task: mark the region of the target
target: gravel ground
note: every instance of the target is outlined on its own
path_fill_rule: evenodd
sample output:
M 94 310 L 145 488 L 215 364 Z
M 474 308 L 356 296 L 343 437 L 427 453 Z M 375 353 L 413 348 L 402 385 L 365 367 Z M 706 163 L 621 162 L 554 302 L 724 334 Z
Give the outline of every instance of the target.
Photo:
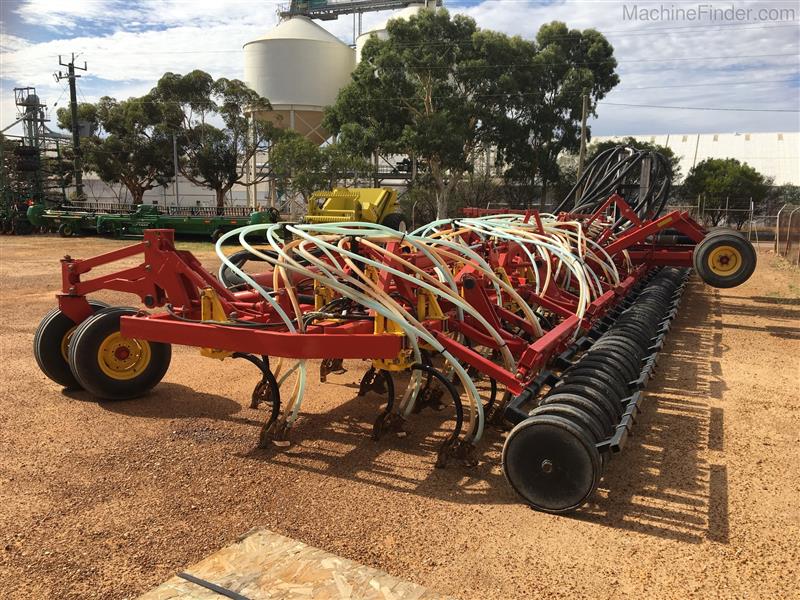
M 30 351 L 38 320 L 54 305 L 61 254 L 88 256 L 120 246 L 115 240 L 5 237 L 0 240 L 0 377 L 0 595 L 6 598 L 131 598 L 258 525 L 456 597 L 490 599 L 542 597 L 755 598 L 798 597 L 800 553 L 800 395 L 800 276 L 771 254 L 761 252 L 759 268 L 747 285 L 731 290 L 712 290 L 695 281 L 690 286 L 649 393 L 646 409 L 625 452 L 612 462 L 594 502 L 569 518 L 536 513 L 519 504 L 504 480 L 499 465 L 502 434 L 489 430 L 478 468 L 434 469 L 435 448 L 448 429 L 447 413 L 426 412 L 412 417 L 409 436 L 373 442 L 368 435 L 381 399 L 354 397 L 365 363 L 348 361 L 346 375 L 331 375 L 327 384 L 312 383 L 290 450 L 255 450 L 258 429 L 267 412 L 246 407 L 257 372 L 243 361 L 201 359 L 193 349 L 177 348 L 166 380 L 148 397 L 121 403 L 97 403 L 82 393 L 64 393 L 39 372 Z M 210 246 L 191 245 L 208 267 L 216 267 Z M 133 301 L 112 294 L 102 298 L 121 305 Z

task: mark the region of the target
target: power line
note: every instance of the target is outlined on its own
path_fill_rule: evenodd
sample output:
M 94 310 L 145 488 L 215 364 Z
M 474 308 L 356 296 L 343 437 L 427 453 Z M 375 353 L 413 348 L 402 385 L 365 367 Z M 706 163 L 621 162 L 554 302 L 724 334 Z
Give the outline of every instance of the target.
M 649 28 L 645 31 L 627 30 L 617 30 L 597 31 L 605 36 L 610 35 L 623 34 L 627 36 L 638 36 L 643 35 L 650 36 L 656 33 L 671 32 L 672 34 L 707 33 L 725 32 L 732 28 L 739 27 L 743 30 L 776 29 L 789 27 L 800 28 L 800 23 L 773 25 L 760 25 L 756 23 L 742 23 L 719 24 L 704 26 L 681 26 L 662 28 Z M 184 51 L 176 50 L 148 52 L 139 52 L 136 54 L 147 55 L 174 54 L 208 54 L 241 52 L 243 48 L 213 50 L 209 49 L 189 50 Z M 471 45 L 473 41 L 463 42 L 430 42 L 415 44 L 396 44 L 395 47 L 405 48 L 426 47 L 441 45 Z M 549 35 L 548 40 L 569 40 L 576 37 L 570 33 L 565 35 Z M 120 54 L 106 51 L 102 52 L 107 55 Z M 491 0 L 496 2 L 513 0 Z M 25 52 L 24 49 L 17 52 Z M 715 30 L 710 28 L 721 28 Z
M 797 79 L 787 79 L 783 80 L 746 81 L 732 82 L 707 83 L 689 84 L 673 84 L 667 85 L 645 86 L 629 87 L 615 88 L 611 91 L 625 91 L 636 90 L 659 89 L 685 88 L 696 87 L 742 86 L 753 86 L 753 87 L 771 84 L 796 83 Z
M 608 59 L 615 60 L 617 64 L 624 63 L 662 63 L 666 61 L 700 61 L 723 60 L 737 60 L 747 58 L 771 58 L 800 57 L 800 53 L 778 53 L 774 54 L 741 55 L 709 56 L 665 57 L 649 59 L 615 59 L 612 54 Z M 469 65 L 462 65 L 457 68 L 461 70 L 474 69 L 509 68 L 520 69 L 533 69 L 550 66 L 560 66 L 564 63 L 537 62 L 539 63 L 523 64 L 510 63 L 504 64 Z M 430 70 L 453 69 L 452 65 L 438 65 L 422 64 L 411 67 L 381 67 L 384 72 L 400 72 L 412 70 Z M 606 63 L 607 60 L 575 62 L 565 61 L 572 66 L 587 66 Z M 13 71 L 6 76 L 16 76 Z M 170 51 L 156 54 L 170 54 Z M 663 70 L 675 67 L 662 67 Z
M 638 104 L 619 103 L 611 102 L 599 101 L 598 104 L 610 106 L 616 106 L 638 108 L 678 109 L 683 110 L 708 111 L 754 112 L 769 112 L 792 113 L 800 113 L 800 109 L 777 109 L 755 108 L 745 107 L 741 108 L 721 107 L 692 107 L 680 106 L 660 105 Z

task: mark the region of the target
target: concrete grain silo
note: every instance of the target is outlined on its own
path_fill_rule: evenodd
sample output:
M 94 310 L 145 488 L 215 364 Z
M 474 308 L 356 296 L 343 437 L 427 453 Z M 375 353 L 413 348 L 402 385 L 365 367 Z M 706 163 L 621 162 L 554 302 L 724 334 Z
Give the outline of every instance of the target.
M 333 103 L 340 88 L 347 84 L 355 64 L 355 54 L 353 49 L 323 28 L 304 16 L 296 16 L 281 22 L 262 38 L 244 44 L 244 78 L 247 85 L 270 101 L 273 110 L 256 113 L 256 117 L 270 120 L 279 126 L 292 129 L 317 143 L 322 143 L 329 136 L 321 127 L 324 107 Z
M 360 62 L 362 49 L 368 39 L 373 35 L 377 36 L 380 39 L 388 39 L 388 33 L 386 28 L 389 20 L 394 19 L 407 19 L 413 16 L 426 7 L 424 2 L 419 4 L 413 4 L 393 13 L 390 17 L 358 36 L 356 40 L 356 63 Z

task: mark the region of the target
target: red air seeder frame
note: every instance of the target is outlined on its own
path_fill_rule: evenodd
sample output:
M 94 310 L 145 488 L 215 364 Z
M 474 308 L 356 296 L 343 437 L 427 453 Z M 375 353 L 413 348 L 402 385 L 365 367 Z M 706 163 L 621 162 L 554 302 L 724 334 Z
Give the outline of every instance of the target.
M 121 318 L 121 333 L 127 337 L 265 356 L 304 359 L 392 359 L 403 349 L 403 337 L 389 333 L 375 334 L 372 321 L 320 322 L 309 326 L 306 333 L 289 333 L 272 308 L 255 290 L 232 292 L 210 275 L 190 252 L 175 249 L 173 230 L 146 230 L 142 242 L 88 259 L 74 259 L 68 256 L 62 259 L 62 291 L 58 296 L 59 308 L 77 323 L 92 314 L 86 296 L 102 289 L 136 294 L 149 310 L 169 304 L 185 318 L 165 312 L 139 314 Z M 522 284 L 518 291 L 532 304 L 541 306 L 560 318 L 556 324 L 531 344 L 510 332 L 510 324 L 529 332 L 531 327 L 524 319 L 494 302 L 494 291 L 469 264 L 456 275 L 465 300 L 502 333 L 506 345 L 518 361 L 517 373 L 512 373 L 446 334 L 457 331 L 472 343 L 491 348 L 498 346 L 469 316 L 460 322 L 452 318 L 426 320 L 424 324 L 455 357 L 505 386 L 510 393 L 518 395 L 544 365 L 571 340 L 578 329 L 587 330 L 652 267 L 669 265 L 691 267 L 694 244 L 659 244 L 655 236 L 670 227 L 697 243 L 705 237 L 705 230 L 684 211 L 674 211 L 656 219 L 643 222 L 620 196 L 614 193 L 594 215 L 563 214 L 565 220 L 581 219 L 586 226 L 600 220 L 612 202 L 633 224 L 612 240 L 609 227 L 596 240 L 617 263 L 623 276 L 620 283 L 594 300 L 582 320 L 574 314 L 574 295 L 554 285 L 540 298 Z M 256 329 L 195 322 L 201 320 L 201 290 L 212 288 L 226 313 L 236 312 L 239 322 L 274 323 L 274 329 Z M 496 243 L 481 252 L 492 267 L 504 267 L 513 282 L 515 271 L 527 266 L 513 244 Z M 141 265 L 89 279 L 85 278 L 92 270 L 137 255 L 143 255 Z M 414 297 L 413 284 L 382 272 L 380 281 L 384 289 L 402 291 L 406 297 Z M 277 290 L 277 300 L 289 316 L 296 316 L 284 290 Z M 427 258 L 421 256 L 413 257 L 417 266 L 425 269 Z M 377 253 L 375 259 L 389 265 L 392 259 Z M 401 245 L 389 242 L 387 248 L 399 254 Z M 442 306 L 446 317 L 452 316 L 452 307 Z M 528 216 L 538 221 L 540 215 L 534 210 Z M 312 310 L 314 305 L 302 305 L 303 310 Z

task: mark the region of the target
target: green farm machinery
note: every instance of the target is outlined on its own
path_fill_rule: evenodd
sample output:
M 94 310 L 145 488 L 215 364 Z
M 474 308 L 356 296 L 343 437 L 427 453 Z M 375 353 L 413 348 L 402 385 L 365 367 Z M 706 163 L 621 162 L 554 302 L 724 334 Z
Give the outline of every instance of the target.
M 215 241 L 226 232 L 246 225 L 276 222 L 279 218 L 276 210 L 253 211 L 245 207 L 163 207 L 143 204 L 137 206 L 110 204 L 86 204 L 47 209 L 40 205 L 34 205 L 28 208 L 27 218 L 36 226 L 56 230 L 64 237 L 87 234 L 96 234 L 113 237 L 141 237 L 145 229 L 162 228 L 173 229 L 178 236 L 205 237 Z

